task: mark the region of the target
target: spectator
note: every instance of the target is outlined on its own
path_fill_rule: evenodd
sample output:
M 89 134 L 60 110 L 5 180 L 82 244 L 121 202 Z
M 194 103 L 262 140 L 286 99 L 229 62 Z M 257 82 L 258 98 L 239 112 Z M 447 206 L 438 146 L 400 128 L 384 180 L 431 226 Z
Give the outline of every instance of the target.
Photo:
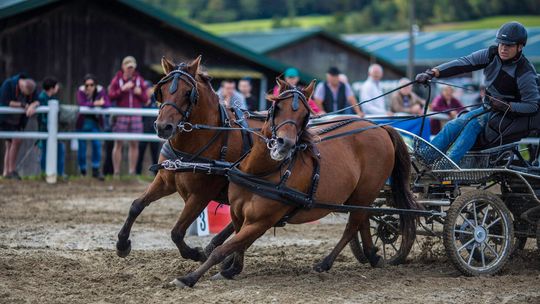
M 407 113 L 415 115 L 419 115 L 423 114 L 423 109 L 425 101 L 415 94 L 412 90 L 412 85 L 409 85 L 400 89 L 399 91 L 395 92 L 391 95 L 391 111 L 395 113 Z M 411 81 L 407 78 L 403 78 L 398 81 L 398 86 L 402 86 Z
M 477 106 L 480 107 L 483 102 L 486 95 L 486 86 L 484 85 L 480 85 L 479 88 L 479 96 L 475 99 L 475 103 L 479 105 Z
M 223 80 L 221 83 L 220 89 L 216 92 L 219 97 L 220 101 L 227 107 L 236 107 L 241 109 L 246 110 L 247 108 L 246 102 L 244 96 L 235 89 L 236 85 L 233 80 Z
M 160 149 L 161 145 L 160 142 L 154 142 L 140 141 L 139 144 L 139 152 L 136 169 L 136 174 L 139 175 L 142 173 L 142 167 L 144 159 L 144 154 L 148 145 L 150 148 L 150 153 L 153 165 L 158 163 Z M 149 81 L 147 81 L 146 85 L 148 89 L 147 94 L 148 101 L 145 105 L 145 108 L 153 108 L 158 109 L 157 104 L 154 95 L 154 89 Z M 155 134 L 154 123 L 155 117 L 147 117 L 143 117 L 143 129 L 144 133 L 148 133 Z
M 368 69 L 368 78 L 363 84 L 361 88 L 361 101 L 366 102 L 361 105 L 363 112 L 367 115 L 386 115 L 391 116 L 394 114 L 391 112 L 386 110 L 386 107 L 384 97 L 380 97 L 373 100 L 372 99 L 383 94 L 383 91 L 380 85 L 380 82 L 383 76 L 383 68 L 378 64 L 371 64 Z M 371 100 L 366 103 L 367 100 Z
M 26 125 L 27 118 L 33 116 L 37 107 L 39 104 L 35 81 L 27 77 L 23 74 L 18 74 L 4 81 L 0 89 L 0 106 L 7 106 L 15 108 L 21 108 L 25 109 L 25 114 L 10 114 L 0 115 L 0 130 L 5 131 L 23 131 Z M 19 150 L 22 141 L 19 139 L 6 139 L 4 159 L 4 164 L 3 177 L 10 179 L 21 179 L 16 169 L 16 163 Z
M 98 107 L 110 107 L 110 102 L 105 90 L 102 86 L 97 84 L 96 77 L 91 74 L 87 74 L 84 78 L 84 84 L 79 87 L 77 94 L 77 101 L 79 106 Z M 77 130 L 80 132 L 84 132 L 97 133 L 103 130 L 104 122 L 103 115 L 79 115 L 77 122 Z M 100 169 L 101 155 L 101 142 L 98 140 L 91 140 L 92 150 L 91 160 L 92 166 L 92 177 L 102 181 L 105 179 Z M 78 163 L 81 175 L 86 177 L 87 171 L 87 140 L 79 140 L 78 159 Z
M 240 80 L 238 84 L 238 89 L 239 91 L 243 96 L 247 105 L 247 109 L 250 111 L 257 111 L 259 108 L 259 104 L 258 99 L 254 96 L 252 94 L 252 86 L 251 79 L 246 77 Z
M 122 61 L 122 66 L 113 79 L 109 87 L 109 95 L 110 99 L 115 101 L 117 107 L 136 108 L 141 108 L 147 101 L 146 86 L 144 80 L 136 70 L 137 64 L 135 58 L 131 56 L 127 56 Z M 112 131 L 116 133 L 142 133 L 143 129 L 142 116 L 117 116 L 114 121 Z M 114 175 L 119 177 L 121 166 L 123 141 L 115 141 L 113 152 L 113 159 Z M 138 157 L 138 141 L 129 141 L 129 174 L 134 176 Z
M 341 82 L 339 78 L 340 70 L 335 67 L 330 67 L 326 75 L 326 81 L 318 84 L 314 92 L 313 98 L 318 107 L 323 111 L 320 112 L 325 113 L 332 112 L 343 109 L 349 105 L 357 105 L 357 100 L 349 84 Z M 354 110 L 356 114 L 363 116 L 362 112 L 358 106 L 354 106 Z
M 431 107 L 433 111 L 437 112 L 446 111 L 452 109 L 457 109 L 447 113 L 447 114 L 451 120 L 457 117 L 459 113 L 463 109 L 459 109 L 463 106 L 460 101 L 453 96 L 453 88 L 449 86 L 444 86 L 442 90 L 440 95 L 436 96 L 433 101 Z M 434 135 L 439 133 L 441 129 L 442 125 L 440 120 L 431 119 L 431 131 Z
M 50 99 L 58 99 L 57 97 L 60 87 L 58 80 L 52 77 L 48 77 L 43 80 L 42 85 L 43 89 L 39 95 L 38 98 L 40 105 L 47 106 Z M 57 175 L 62 178 L 66 178 L 64 173 L 65 155 L 65 143 L 58 141 L 57 144 Z M 40 140 L 41 155 L 41 159 L 40 163 L 42 172 L 44 173 L 46 168 L 46 140 Z M 38 114 L 38 127 L 40 131 L 44 132 L 48 132 L 47 118 L 47 114 Z
M 284 79 L 290 86 L 297 87 L 301 90 L 302 86 L 298 85 L 300 79 L 298 70 L 296 68 L 290 67 L 285 70 L 284 75 Z M 310 105 L 311 109 L 314 113 L 319 114 L 321 111 L 317 104 L 313 101 L 312 97 L 308 99 L 308 104 Z M 273 95 L 278 97 L 279 93 L 279 86 L 276 84 L 273 90 Z M 272 105 L 268 105 L 268 109 L 270 106 Z

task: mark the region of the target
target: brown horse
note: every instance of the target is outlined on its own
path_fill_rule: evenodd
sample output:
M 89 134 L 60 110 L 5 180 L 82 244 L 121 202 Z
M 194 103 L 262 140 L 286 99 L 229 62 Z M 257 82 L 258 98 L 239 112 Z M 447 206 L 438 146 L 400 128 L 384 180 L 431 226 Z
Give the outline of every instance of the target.
M 391 127 L 374 127 L 372 123 L 358 120 L 339 130 L 345 132 L 360 128 L 373 127 L 362 132 L 320 143 L 315 146 L 310 130 L 306 130 L 306 122 L 310 113 L 306 100 L 313 92 L 314 82 L 300 92 L 279 80 L 281 94 L 278 98 L 269 97 L 273 102 L 269 117 L 262 130 L 263 134 L 268 140 L 264 141 L 260 139 L 256 141 L 249 156 L 240 163 L 239 169 L 245 174 L 264 176 L 264 180 L 277 184 L 283 177 L 283 162 L 290 163 L 296 158 L 286 185 L 290 188 L 307 193 L 311 186 L 313 178 L 312 172 L 317 165 L 317 154 L 320 153 L 320 182 L 315 195 L 316 201 L 347 205 L 368 206 L 375 200 L 388 177 L 392 177 L 393 202 L 398 208 L 412 209 L 417 207 L 409 188 L 410 159 L 406 146 L 399 134 Z M 171 284 L 181 287 L 194 285 L 206 271 L 232 254 L 233 265 L 219 274 L 224 277 L 229 278 L 241 272 L 244 252 L 252 243 L 287 215 L 291 215 L 287 222 L 294 224 L 305 223 L 319 219 L 329 214 L 330 210 L 318 208 L 298 210 L 294 212 L 297 207 L 252 192 L 243 186 L 231 182 L 229 186 L 229 201 L 231 205 L 231 214 L 236 232 L 234 236 L 223 244 L 215 248 L 206 261 L 198 269 L 184 277 L 175 279 Z M 373 266 L 380 266 L 381 257 L 376 254 L 369 228 L 369 214 L 365 212 L 352 212 L 341 239 L 328 256 L 314 266 L 315 270 L 320 272 L 329 270 L 338 255 L 355 234 L 360 230 L 365 254 Z M 304 106 L 299 106 L 299 98 Z M 415 220 L 407 216 L 407 220 Z M 404 232 L 404 237 L 410 234 Z
M 242 154 L 243 138 L 240 130 L 223 131 L 213 130 L 194 130 L 190 132 L 182 132 L 177 126 L 179 122 L 198 124 L 220 127 L 223 123 L 220 114 L 220 107 L 218 98 L 210 84 L 210 78 L 199 71 L 201 56 L 188 64 L 177 66 L 163 57 L 161 62 L 165 76 L 157 87 L 158 102 L 162 103 L 155 125 L 159 137 L 169 140 L 170 146 L 176 150 L 208 159 L 217 160 L 225 154 L 225 161 L 232 162 L 238 160 Z M 184 200 L 185 206 L 171 232 L 171 237 L 178 248 L 182 257 L 198 261 L 206 261 L 207 254 L 234 232 L 232 223 L 213 239 L 206 249 L 189 247 L 183 240 L 188 227 L 204 209 L 210 200 L 215 200 L 226 195 L 228 181 L 224 176 L 195 173 L 180 173 L 161 169 L 143 194 L 132 203 L 128 216 L 118 235 L 117 248 L 117 254 L 121 257 L 126 257 L 131 249 L 131 243 L 129 237 L 133 223 L 146 206 L 159 199 L 177 191 Z M 248 119 L 249 128 L 259 128 L 263 125 L 262 121 Z M 227 109 L 227 115 L 235 127 L 234 114 L 231 109 Z M 159 160 L 161 164 L 167 157 L 161 154 Z M 224 145 L 229 146 L 224 153 Z

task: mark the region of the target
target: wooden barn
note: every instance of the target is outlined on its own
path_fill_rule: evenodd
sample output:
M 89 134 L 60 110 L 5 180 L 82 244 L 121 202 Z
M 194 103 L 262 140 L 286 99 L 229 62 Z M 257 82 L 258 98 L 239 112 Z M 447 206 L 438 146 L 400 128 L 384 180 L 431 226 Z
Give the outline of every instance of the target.
M 101 84 L 107 85 L 120 67 L 122 59 L 127 55 L 133 55 L 138 61 L 138 69 L 145 78 L 155 82 L 161 77 L 160 59 L 163 55 L 178 62 L 195 58 L 198 54 L 203 54 L 203 63 L 214 80 L 214 86 L 219 85 L 218 79 L 228 78 L 237 79 L 247 75 L 254 79 L 256 92 L 262 94 L 273 85 L 274 78 L 287 67 L 276 61 L 201 30 L 154 7 L 137 0 L 7 0 L 0 3 L 0 80 L 23 71 L 38 81 L 49 75 L 54 76 L 62 83 L 64 102 L 73 102 L 77 87 L 82 83 L 83 76 L 88 73 L 96 74 Z M 303 80 L 307 82 L 309 77 L 303 75 Z
M 398 79 L 405 76 L 405 70 L 384 59 L 356 47 L 340 38 L 320 29 L 288 28 L 290 29 L 278 29 L 270 31 L 235 33 L 225 34 L 224 37 L 255 52 L 265 55 L 279 61 L 286 63 L 323 80 L 328 67 L 335 66 L 345 73 L 352 82 L 366 80 L 368 67 L 372 63 L 378 63 L 383 67 L 386 80 Z

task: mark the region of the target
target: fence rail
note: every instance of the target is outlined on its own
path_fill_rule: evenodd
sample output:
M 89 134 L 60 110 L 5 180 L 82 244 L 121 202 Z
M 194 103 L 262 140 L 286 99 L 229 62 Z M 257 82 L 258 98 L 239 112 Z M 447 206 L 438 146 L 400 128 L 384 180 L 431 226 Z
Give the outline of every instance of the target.
M 90 140 L 94 139 L 101 140 L 143 141 L 162 141 L 156 135 L 152 134 L 116 133 L 94 133 L 72 132 L 58 132 L 58 119 L 60 108 L 58 100 L 50 100 L 48 106 L 40 106 L 36 109 L 36 113 L 47 113 L 47 132 L 14 132 L 0 131 L 0 138 L 40 139 L 46 140 L 46 166 L 45 170 L 47 183 L 57 183 L 57 144 L 58 140 L 72 140 L 70 139 Z M 155 117 L 159 114 L 157 109 L 141 109 L 119 108 L 105 108 L 81 106 L 76 108 L 79 114 L 87 114 L 116 116 L 120 115 L 127 116 L 140 116 Z M 24 114 L 25 110 L 20 108 L 4 107 L 0 107 L 0 114 Z
M 0 138 L 40 139 L 46 140 L 46 166 L 45 170 L 47 183 L 56 183 L 57 179 L 57 144 L 58 140 L 69 140 L 73 139 L 88 140 L 96 139 L 101 140 L 144 141 L 162 141 L 154 134 L 114 133 L 93 133 L 71 132 L 58 132 L 58 118 L 60 109 L 58 100 L 50 100 L 48 106 L 40 106 L 36 109 L 36 113 L 47 113 L 47 132 L 14 132 L 0 131 Z M 154 117 L 158 115 L 158 109 L 152 109 L 106 108 L 80 106 L 77 109 L 79 114 L 109 115 L 114 116 L 120 115 L 129 116 L 143 116 Z M 25 109 L 8 107 L 0 107 L 0 114 L 25 114 Z M 528 144 L 539 144 L 539 138 L 525 138 L 519 143 Z M 442 114 L 441 116 L 436 115 L 432 118 L 443 120 L 448 119 L 447 115 Z

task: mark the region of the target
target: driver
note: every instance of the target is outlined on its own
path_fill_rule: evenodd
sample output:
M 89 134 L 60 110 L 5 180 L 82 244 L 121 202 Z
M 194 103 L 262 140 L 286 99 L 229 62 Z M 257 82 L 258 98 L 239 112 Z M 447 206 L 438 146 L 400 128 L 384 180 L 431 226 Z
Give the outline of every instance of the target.
M 540 96 L 537 83 L 538 76 L 534 67 L 521 52 L 527 41 L 527 32 L 523 25 L 517 22 L 510 22 L 501 26 L 496 35 L 496 45 L 475 52 L 467 56 L 442 64 L 416 76 L 416 82 L 426 84 L 434 77 L 445 78 L 482 69 L 485 77 L 486 93 L 484 100 L 484 106 L 467 113 L 447 123 L 438 135 L 430 142 L 438 149 L 447 154 L 449 158 L 458 164 L 461 159 L 474 145 L 478 136 L 492 117 L 496 115 L 503 117 L 507 115 L 517 118 L 513 123 L 525 119 L 532 115 L 536 114 L 539 109 Z

